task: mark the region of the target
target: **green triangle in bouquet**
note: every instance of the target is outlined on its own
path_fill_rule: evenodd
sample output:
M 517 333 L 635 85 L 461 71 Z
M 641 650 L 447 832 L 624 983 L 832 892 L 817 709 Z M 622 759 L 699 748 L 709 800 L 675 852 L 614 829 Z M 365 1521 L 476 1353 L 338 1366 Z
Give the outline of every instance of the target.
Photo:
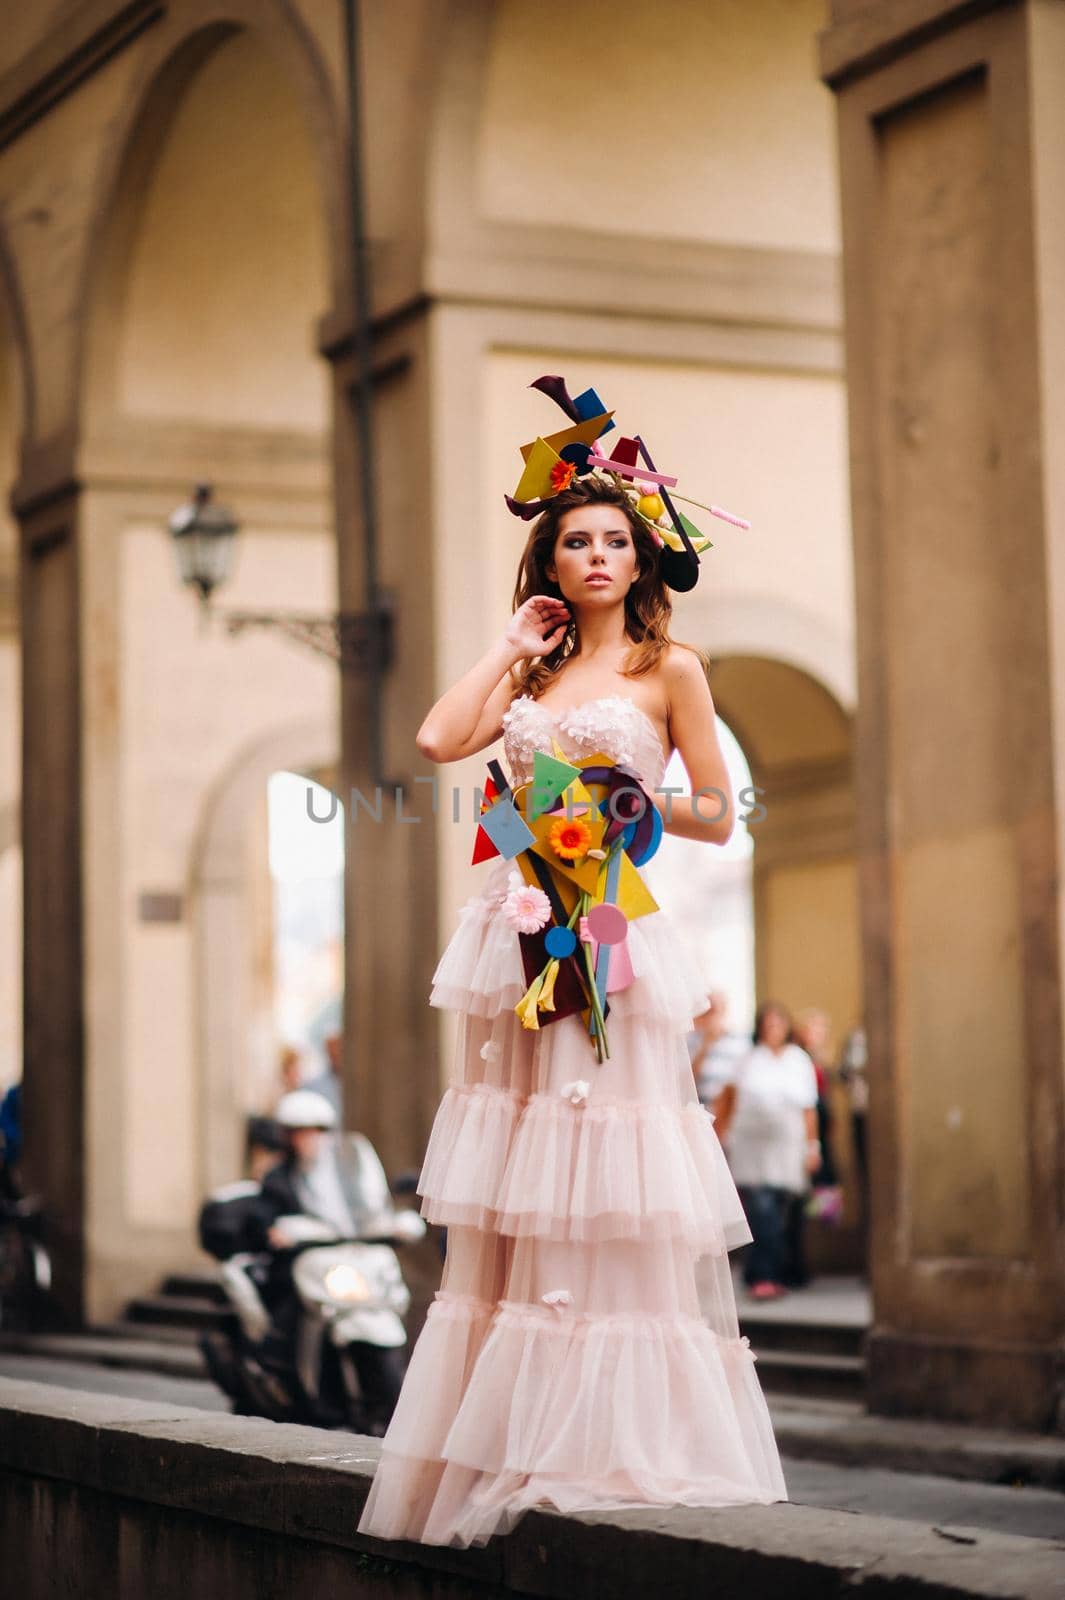
M 555 801 L 580 774 L 580 769 L 545 752 L 537 750 L 534 754 L 534 767 L 528 819 L 534 820 L 548 811 Z

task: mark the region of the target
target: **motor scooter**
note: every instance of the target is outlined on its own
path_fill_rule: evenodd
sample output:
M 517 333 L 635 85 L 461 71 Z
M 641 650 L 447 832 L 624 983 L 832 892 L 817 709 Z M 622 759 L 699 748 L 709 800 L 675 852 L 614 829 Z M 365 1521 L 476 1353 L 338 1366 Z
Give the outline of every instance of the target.
M 245 1181 L 214 1193 L 200 1212 L 200 1243 L 221 1262 L 219 1275 L 232 1316 L 226 1327 L 205 1332 L 200 1342 L 209 1373 L 240 1413 L 383 1436 L 395 1405 L 405 1369 L 407 1334 L 402 1320 L 411 1299 L 393 1246 L 422 1238 L 426 1224 L 414 1211 L 394 1211 L 387 1217 L 387 1231 L 363 1238 L 343 1238 L 330 1225 L 303 1213 L 277 1218 L 270 1230 L 278 1246 L 266 1252 L 238 1248 L 248 1233 L 261 1186 Z

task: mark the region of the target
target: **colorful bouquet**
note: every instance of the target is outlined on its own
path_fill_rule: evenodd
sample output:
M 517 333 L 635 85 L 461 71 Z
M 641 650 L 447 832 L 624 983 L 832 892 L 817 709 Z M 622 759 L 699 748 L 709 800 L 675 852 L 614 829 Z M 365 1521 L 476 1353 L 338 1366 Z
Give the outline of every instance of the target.
M 517 874 L 503 902 L 502 916 L 518 934 L 528 988 L 515 1009 L 525 1028 L 537 1029 L 567 1015 L 582 1014 L 601 1063 L 609 1054 L 606 1026 L 609 994 L 627 987 L 635 978 L 627 947 L 628 922 L 659 908 L 636 870 L 656 853 L 662 834 L 662 819 L 636 771 L 599 753 L 577 761 L 569 760 L 555 742 L 553 755 L 536 751 L 532 780 L 511 790 L 498 763 L 491 761 L 473 857 L 474 863 L 495 855 L 514 861 Z

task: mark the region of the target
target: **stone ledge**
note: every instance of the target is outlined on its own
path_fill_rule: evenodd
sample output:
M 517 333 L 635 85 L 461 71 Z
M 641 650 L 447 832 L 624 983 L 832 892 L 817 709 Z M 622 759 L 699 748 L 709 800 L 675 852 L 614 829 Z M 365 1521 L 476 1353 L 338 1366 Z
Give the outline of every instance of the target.
M 820 76 L 835 90 L 852 80 L 875 71 L 931 39 L 1014 0 L 895 0 L 890 6 L 867 0 L 862 4 L 835 8 L 837 15 L 819 37 Z
M 35 1481 L 39 1499 L 51 1491 L 64 1508 L 66 1538 L 85 1554 L 85 1570 L 99 1570 L 101 1546 L 125 1529 L 126 1547 L 139 1550 L 135 1581 L 144 1593 L 162 1592 L 162 1575 L 151 1570 L 157 1540 L 132 1538 L 138 1513 L 173 1513 L 196 1563 L 185 1575 L 200 1600 L 249 1600 L 262 1590 L 235 1582 L 233 1562 L 222 1558 L 235 1536 L 260 1531 L 287 1560 L 317 1560 L 353 1581 L 346 1594 L 486 1593 L 539 1596 L 546 1600 L 612 1600 L 635 1594 L 713 1594 L 716 1600 L 755 1600 L 759 1594 L 828 1600 L 860 1585 L 867 1596 L 977 1596 L 992 1600 L 1059 1600 L 1065 1545 L 971 1530 L 937 1530 L 914 1523 L 788 1505 L 708 1511 L 679 1508 L 564 1517 L 545 1511 L 529 1513 L 508 1537 L 468 1552 L 361 1540 L 355 1529 L 380 1449 L 368 1439 L 0 1379 L 0 1462 L 15 1500 L 17 1486 Z M 115 1596 L 137 1593 L 133 1578 L 115 1583 Z M 26 1548 L 35 1548 L 33 1529 L 27 1529 Z M 212 1561 L 213 1540 L 223 1555 Z

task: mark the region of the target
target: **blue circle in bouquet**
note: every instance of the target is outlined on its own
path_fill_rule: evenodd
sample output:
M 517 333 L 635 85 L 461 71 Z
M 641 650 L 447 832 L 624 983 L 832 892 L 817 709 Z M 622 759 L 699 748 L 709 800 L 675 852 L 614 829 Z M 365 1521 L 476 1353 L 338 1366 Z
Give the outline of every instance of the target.
M 573 953 L 577 945 L 577 938 L 572 930 L 563 926 L 554 926 L 547 933 L 545 937 L 545 949 L 551 958 L 564 959 Z
M 643 865 L 654 856 L 660 845 L 664 830 L 663 819 L 656 807 L 650 807 L 648 814 L 651 826 L 650 835 L 643 849 L 636 855 L 629 855 L 634 866 L 639 867 Z M 625 847 L 628 851 L 630 840 L 627 836 Z M 635 834 L 635 824 L 629 824 L 633 834 Z M 626 829 L 627 835 L 630 829 Z

